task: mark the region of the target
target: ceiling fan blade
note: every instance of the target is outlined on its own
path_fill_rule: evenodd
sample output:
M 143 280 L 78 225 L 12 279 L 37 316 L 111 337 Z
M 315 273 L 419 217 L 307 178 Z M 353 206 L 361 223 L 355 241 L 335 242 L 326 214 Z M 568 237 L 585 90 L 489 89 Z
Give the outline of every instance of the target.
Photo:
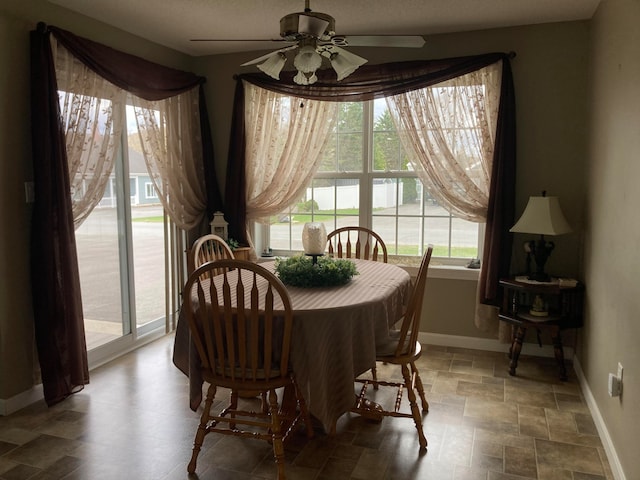
M 291 45 L 293 46 L 288 46 L 274 51 L 254 59 L 244 63 L 240 65 L 243 66 L 247 66 L 256 64 L 260 63 L 264 61 L 270 57 L 277 54 L 281 52 L 285 52 L 292 49 L 297 48 L 297 45 Z
M 350 35 L 346 36 L 340 35 L 336 35 L 331 38 L 330 42 L 335 45 L 340 46 L 359 46 L 384 47 L 421 48 L 425 43 L 423 36 L 409 36 L 387 35 L 375 35 L 371 36 L 363 35 Z
M 250 42 L 287 42 L 288 40 L 282 38 L 276 39 L 271 38 L 269 39 L 224 39 L 202 38 L 194 38 L 189 41 L 196 42 L 245 42 L 243 43 Z
M 324 34 L 325 30 L 329 24 L 329 21 L 314 16 L 302 14 L 299 14 L 298 19 L 298 33 L 305 34 L 318 38 Z

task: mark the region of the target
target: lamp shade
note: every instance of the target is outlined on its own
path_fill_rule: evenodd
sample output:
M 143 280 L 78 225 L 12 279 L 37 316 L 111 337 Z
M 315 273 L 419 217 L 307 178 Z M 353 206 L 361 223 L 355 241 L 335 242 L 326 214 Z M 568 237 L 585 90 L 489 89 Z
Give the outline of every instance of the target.
M 316 82 L 317 81 L 317 77 L 315 73 L 310 74 L 306 74 L 302 71 L 298 71 L 298 72 L 293 79 L 296 84 L 301 85 L 310 85 Z
M 348 76 L 361 66 L 367 62 L 367 60 L 340 48 L 340 52 L 331 54 L 330 60 L 333 68 L 336 72 L 338 82 Z
M 529 200 L 524 212 L 518 221 L 510 230 L 510 232 L 521 233 L 527 233 L 545 235 L 559 235 L 571 232 L 572 230 L 561 209 L 558 197 L 548 196 L 531 196 Z
M 283 52 L 279 52 L 274 55 L 271 55 L 267 60 L 262 63 L 257 65 L 258 70 L 259 69 L 274 79 L 279 80 L 280 73 L 284 66 L 286 62 L 286 56 Z
M 294 59 L 294 65 L 299 72 L 310 73 L 314 72 L 322 65 L 322 58 L 313 45 L 303 45 L 300 49 Z

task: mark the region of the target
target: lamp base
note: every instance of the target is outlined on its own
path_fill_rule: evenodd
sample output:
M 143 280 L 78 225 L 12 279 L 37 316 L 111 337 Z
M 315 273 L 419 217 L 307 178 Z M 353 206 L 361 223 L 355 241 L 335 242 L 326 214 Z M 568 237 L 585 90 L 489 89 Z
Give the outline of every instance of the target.
M 546 241 L 545 242 L 544 235 L 540 235 L 540 239 L 537 241 L 530 241 L 528 245 L 529 249 L 528 253 L 532 254 L 535 260 L 536 268 L 535 272 L 530 273 L 528 279 L 546 283 L 551 282 L 551 277 L 544 272 L 544 267 L 548 258 L 555 246 L 554 242 Z
M 546 283 L 550 283 L 551 281 L 551 277 L 547 274 L 543 272 L 534 272 L 536 273 L 531 273 L 528 277 L 529 280 L 537 281 L 539 282 Z

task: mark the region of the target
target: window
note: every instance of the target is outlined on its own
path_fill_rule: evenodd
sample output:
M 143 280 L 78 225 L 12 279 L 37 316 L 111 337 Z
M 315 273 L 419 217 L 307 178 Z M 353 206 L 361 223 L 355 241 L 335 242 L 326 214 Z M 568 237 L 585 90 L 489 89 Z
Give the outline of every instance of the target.
M 118 137 L 121 147 L 118 151 L 101 200 L 90 212 L 75 233 L 83 306 L 86 342 L 92 358 L 108 357 L 129 346 L 127 337 L 138 337 L 153 332 L 162 332 L 165 325 L 165 249 L 164 210 L 160 203 L 139 204 L 137 176 L 132 175 L 130 158 L 141 157 L 137 127 L 133 119 L 134 111 L 130 105 L 122 113 L 130 127 Z M 80 199 L 86 192 L 86 185 L 95 179 L 86 174 L 76 195 Z M 152 183 L 145 183 L 147 197 L 150 191 L 156 199 L 157 195 Z M 61 98 L 71 95 L 61 91 Z
M 148 199 L 156 199 L 158 198 L 156 190 L 154 185 L 150 182 L 146 182 L 145 185 L 145 198 Z
M 440 257 L 445 263 L 462 264 L 479 256 L 483 225 L 463 220 L 452 215 L 436 201 L 414 172 L 397 133 L 385 99 L 366 102 L 340 103 L 338 122 L 323 151 L 321 166 L 300 200 L 287 211 L 271 218 L 271 224 L 261 231 L 262 242 L 258 243 L 262 250 L 271 248 L 273 253 L 282 255 L 302 250 L 301 234 L 304 223 L 310 221 L 324 222 L 328 232 L 338 227 L 355 224 L 368 227 L 379 233 L 384 240 L 390 256 L 401 262 L 411 263 L 411 259 L 421 257 L 429 243 L 434 244 L 434 256 Z

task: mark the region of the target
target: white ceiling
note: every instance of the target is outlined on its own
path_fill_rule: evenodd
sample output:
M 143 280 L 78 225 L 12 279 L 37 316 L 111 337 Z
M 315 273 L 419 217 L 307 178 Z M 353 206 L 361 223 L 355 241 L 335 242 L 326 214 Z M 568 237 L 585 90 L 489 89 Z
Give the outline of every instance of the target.
M 278 48 L 283 45 L 267 42 L 191 42 L 195 38 L 234 39 L 279 39 L 279 21 L 285 14 L 304 11 L 304 0 L 48 0 L 53 3 L 101 21 L 154 42 L 194 56 Z M 443 33 L 532 24 L 590 19 L 601 0 L 311 0 L 311 10 L 329 14 L 336 19 L 336 33 L 340 35 L 365 35 L 396 34 L 424 35 L 428 43 L 428 34 Z

